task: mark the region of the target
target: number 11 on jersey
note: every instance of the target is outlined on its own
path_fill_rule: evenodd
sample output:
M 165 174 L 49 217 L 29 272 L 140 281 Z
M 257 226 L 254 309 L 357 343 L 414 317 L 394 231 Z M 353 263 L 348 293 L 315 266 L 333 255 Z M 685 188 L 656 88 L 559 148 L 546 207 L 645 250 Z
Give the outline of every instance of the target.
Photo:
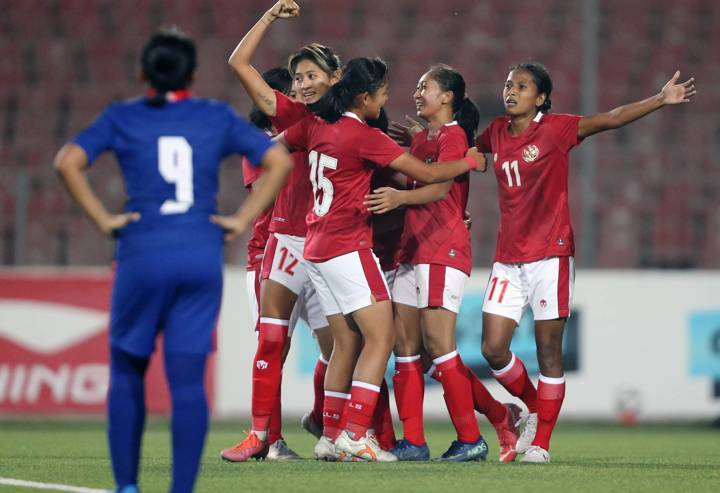
M 519 168 L 517 159 L 512 161 L 513 162 L 506 161 L 502 164 L 502 168 L 505 172 L 507 177 L 509 187 L 517 186 L 521 186 L 521 182 Z M 513 183 L 513 177 L 511 174 L 511 168 L 514 173 L 515 183 Z

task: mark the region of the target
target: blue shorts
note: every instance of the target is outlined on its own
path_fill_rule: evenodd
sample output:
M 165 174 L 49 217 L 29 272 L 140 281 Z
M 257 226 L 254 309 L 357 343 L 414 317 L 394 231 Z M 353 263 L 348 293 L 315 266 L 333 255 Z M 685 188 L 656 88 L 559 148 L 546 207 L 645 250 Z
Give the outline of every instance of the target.
M 212 350 L 212 337 L 221 303 L 223 280 L 223 253 L 221 244 L 205 244 L 155 251 L 118 260 L 111 302 L 110 344 L 139 357 L 148 357 L 154 352 L 156 335 L 162 330 L 164 337 L 164 351 L 205 354 Z

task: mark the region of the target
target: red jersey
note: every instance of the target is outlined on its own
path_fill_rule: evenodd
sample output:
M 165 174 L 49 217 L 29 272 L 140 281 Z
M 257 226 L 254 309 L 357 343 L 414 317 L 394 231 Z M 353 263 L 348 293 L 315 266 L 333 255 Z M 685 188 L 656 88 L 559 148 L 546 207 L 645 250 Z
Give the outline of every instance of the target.
M 546 257 L 574 255 L 574 241 L 568 204 L 568 151 L 582 141 L 578 136 L 578 124 L 581 117 L 575 115 L 538 113 L 537 117 L 520 136 L 511 136 L 509 132 L 509 121 L 507 117 L 496 118 L 482 134 L 479 142 L 482 151 L 494 153 L 494 169 L 498 184 L 500 220 L 495 260 L 503 263 L 528 262 L 535 261 Z
M 312 210 L 307 217 L 308 229 L 304 252 L 305 258 L 312 261 L 324 261 L 354 251 L 372 248 L 372 233 L 370 225 L 370 214 L 363 204 L 365 196 L 368 192 L 374 166 L 385 167 L 405 152 L 400 146 L 379 130 L 369 126 L 352 113 L 347 112 L 336 122 L 332 124 L 314 116 L 308 117 L 285 131 L 285 139 L 291 148 L 307 150 L 310 167 L 310 179 L 313 185 L 314 201 Z
M 292 156 L 294 164 L 285 184 L 277 196 L 270 223 L 270 232 L 295 236 L 304 237 L 307 231 L 306 220 L 306 215 L 312 207 L 312 187 L 308 178 L 308 169 L 307 152 L 294 152 Z M 279 91 L 275 91 L 276 99 L 276 116 L 269 118 L 279 134 L 311 113 L 304 103 L 294 101 Z
M 255 271 L 260 269 L 266 244 L 269 236 L 269 232 L 268 228 L 273 209 L 269 207 L 256 218 L 253 224 L 252 233 L 247 246 L 247 262 L 246 269 L 249 271 Z M 261 173 L 261 167 L 252 166 L 246 158 L 243 158 L 242 163 L 244 185 L 249 191 L 254 182 L 258 179 Z
M 418 264 L 436 264 L 448 266 L 463 271 L 469 276 L 472 268 L 471 248 L 469 232 L 463 220 L 469 194 L 469 172 L 455 178 L 447 196 L 442 200 L 418 206 L 407 207 L 402 243 L 401 263 Z M 428 138 L 429 130 L 425 129 L 414 136 L 409 150 L 412 155 L 427 163 L 457 160 L 463 159 L 468 149 L 466 133 L 456 121 L 441 127 L 434 138 Z M 422 182 L 410 181 L 411 188 L 422 187 Z

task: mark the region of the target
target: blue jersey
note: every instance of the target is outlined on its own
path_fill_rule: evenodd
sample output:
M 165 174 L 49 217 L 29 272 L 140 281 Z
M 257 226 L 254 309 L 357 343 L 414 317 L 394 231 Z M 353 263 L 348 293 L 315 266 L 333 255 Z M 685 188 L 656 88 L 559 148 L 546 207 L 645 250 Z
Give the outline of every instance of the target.
M 197 245 L 203 243 L 222 244 L 222 230 L 209 222 L 209 215 L 216 213 L 216 196 L 218 189 L 219 166 L 222 159 L 231 154 L 242 154 L 256 167 L 271 144 L 265 135 L 240 117 L 225 103 L 197 98 L 187 98 L 158 107 L 148 105 L 145 98 L 111 104 L 93 123 L 72 141 L 84 149 L 91 164 L 103 151 L 112 151 L 116 155 L 125 180 L 127 199 L 125 210 L 139 212 L 141 220 L 118 231 L 117 260 L 155 249 Z

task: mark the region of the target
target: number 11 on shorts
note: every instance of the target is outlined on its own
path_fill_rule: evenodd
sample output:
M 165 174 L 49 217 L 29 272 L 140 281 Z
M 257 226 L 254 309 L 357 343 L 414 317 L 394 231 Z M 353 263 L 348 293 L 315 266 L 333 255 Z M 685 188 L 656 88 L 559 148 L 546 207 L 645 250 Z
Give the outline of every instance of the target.
M 502 303 L 509 281 L 506 279 L 504 279 L 499 281 L 501 287 L 497 301 L 500 305 Z M 488 296 L 488 301 L 492 301 L 498 282 L 498 277 L 493 277 L 490 282 L 490 292 Z

